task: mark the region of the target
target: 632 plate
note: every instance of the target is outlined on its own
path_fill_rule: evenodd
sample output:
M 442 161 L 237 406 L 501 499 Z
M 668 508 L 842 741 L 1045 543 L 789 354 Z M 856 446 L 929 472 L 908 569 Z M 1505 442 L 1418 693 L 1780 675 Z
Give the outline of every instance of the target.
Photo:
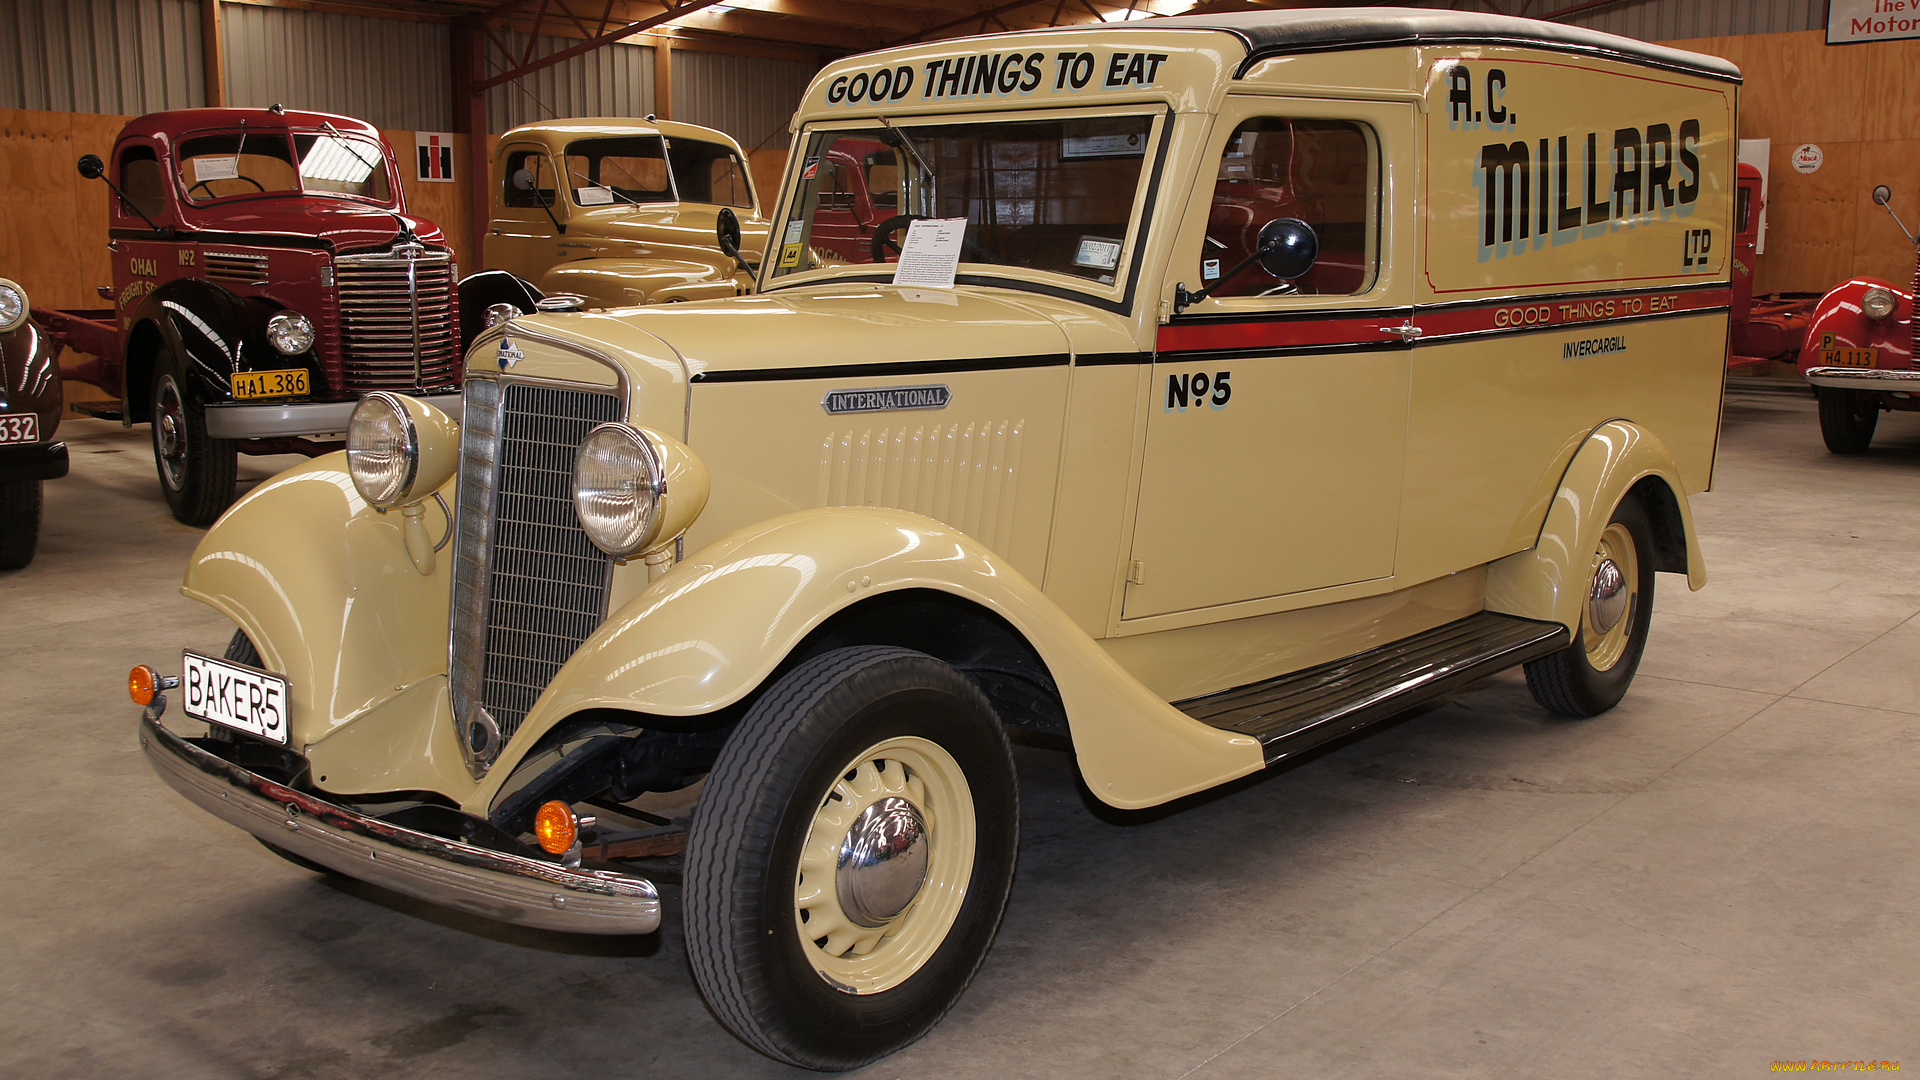
M 179 691 L 183 710 L 190 716 L 237 730 L 283 745 L 288 741 L 287 710 L 288 681 L 284 677 L 228 661 L 185 652 L 183 656 L 183 674 Z
M 1872 367 L 1877 366 L 1878 354 L 1875 348 L 1828 348 L 1821 350 L 1821 364 L 1825 366 Z
M 305 369 L 287 369 L 283 370 L 243 372 L 234 373 L 230 376 L 234 399 L 242 399 L 304 395 L 309 393 L 309 372 Z
M 24 413 L 0 416 L 0 444 L 31 443 L 39 441 L 37 413 Z

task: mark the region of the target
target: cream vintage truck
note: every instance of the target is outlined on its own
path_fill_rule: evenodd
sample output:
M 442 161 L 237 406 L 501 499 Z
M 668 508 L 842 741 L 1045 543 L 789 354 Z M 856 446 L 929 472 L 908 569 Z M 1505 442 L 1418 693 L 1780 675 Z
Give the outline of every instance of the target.
M 814 1069 L 844 1069 L 900 1048 L 937 1022 L 981 965 L 1010 894 L 1019 818 L 1007 726 L 1067 739 L 1090 792 L 1117 808 L 1151 807 L 1261 770 L 1514 664 L 1546 710 L 1590 717 L 1621 700 L 1644 650 L 1658 571 L 1706 582 L 1688 500 L 1711 483 L 1727 340 L 1738 70 L 1723 61 L 1556 24 L 1454 12 L 1372 9 L 1184 17 L 947 41 L 852 57 L 821 71 L 794 119 L 795 146 L 755 295 L 708 302 L 511 319 L 472 347 L 461 425 L 416 398 L 380 394 L 357 411 L 347 449 L 264 482 L 209 531 L 183 587 L 238 625 L 225 658 L 190 651 L 178 676 L 135 670 L 141 744 L 157 773 L 191 801 L 300 861 L 505 921 L 588 933 L 647 934 L 659 925 L 659 875 L 678 881 L 692 971 L 718 1019 L 765 1054 Z M 840 211 L 833 160 L 859 168 L 901 219 L 859 249 L 814 242 Z
M 735 140 L 716 129 L 646 117 L 558 119 L 516 127 L 500 137 L 495 152 L 492 211 L 484 248 L 486 266 L 534 287 L 540 297 L 576 296 L 584 307 L 607 307 L 728 297 L 750 291 L 768 229 L 744 153 Z M 533 299 L 501 282 L 488 282 L 485 303 L 463 295 L 477 311 L 503 301 L 531 313 Z

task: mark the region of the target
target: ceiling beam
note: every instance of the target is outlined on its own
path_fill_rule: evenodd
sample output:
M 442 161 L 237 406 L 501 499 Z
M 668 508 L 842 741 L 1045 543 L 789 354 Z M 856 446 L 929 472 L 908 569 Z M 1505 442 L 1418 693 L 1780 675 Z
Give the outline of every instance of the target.
M 482 91 L 627 38 L 639 31 L 668 23 L 718 2 L 718 0 L 685 0 L 676 7 L 669 8 L 649 18 L 632 22 L 620 28 L 570 47 L 520 65 L 476 83 L 475 90 Z M 534 43 L 530 38 L 529 47 Z

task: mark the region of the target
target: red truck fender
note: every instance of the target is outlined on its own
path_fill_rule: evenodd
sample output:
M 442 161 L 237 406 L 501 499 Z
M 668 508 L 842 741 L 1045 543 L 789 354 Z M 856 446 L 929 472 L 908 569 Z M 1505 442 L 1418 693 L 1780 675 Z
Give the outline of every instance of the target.
M 1912 293 L 1879 279 L 1860 276 L 1837 286 L 1825 294 L 1814 309 L 1798 359 L 1799 370 L 1804 377 L 1808 369 L 1829 364 L 1822 356 L 1822 350 L 1840 348 L 1876 349 L 1879 359 L 1873 367 L 1909 370 L 1912 366 L 1911 322 L 1913 307 Z M 1887 317 L 1872 319 L 1862 309 L 1862 299 L 1867 290 L 1875 287 L 1888 290 L 1895 298 L 1895 308 Z

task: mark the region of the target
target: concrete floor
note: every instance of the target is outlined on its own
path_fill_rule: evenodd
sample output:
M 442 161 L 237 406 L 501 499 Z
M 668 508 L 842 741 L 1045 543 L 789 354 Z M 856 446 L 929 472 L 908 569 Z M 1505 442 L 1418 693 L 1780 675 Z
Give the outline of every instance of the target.
M 1569 723 L 1537 709 L 1516 672 L 1489 680 L 1366 740 L 1158 813 L 1124 817 L 1089 812 L 1065 755 L 1023 748 L 1023 840 L 1019 877 L 998 945 L 960 1006 L 927 1039 L 860 1074 L 878 1078 L 1043 1076 L 1225 1078 L 1295 1075 L 1474 1077 L 1753 1076 L 1777 1060 L 1920 1060 L 1920 416 L 1890 416 L 1872 453 L 1848 460 L 1824 452 L 1809 399 L 1742 389 L 1729 395 L 1716 490 L 1693 503 L 1714 582 L 1698 595 L 1663 575 L 1647 657 L 1628 700 L 1602 718 Z M 50 486 L 39 560 L 0 579 L 0 822 L 0 1075 L 23 1077 L 549 1077 L 806 1075 L 751 1053 L 711 1019 L 690 980 L 672 891 L 664 931 L 647 939 L 611 940 L 516 930 L 296 869 L 190 807 L 150 775 L 136 750 L 123 672 L 138 660 L 176 667 L 181 646 L 219 651 L 230 628 L 175 590 L 197 533 L 170 520 L 156 490 L 144 432 L 86 420 L 68 424 L 74 474 Z

